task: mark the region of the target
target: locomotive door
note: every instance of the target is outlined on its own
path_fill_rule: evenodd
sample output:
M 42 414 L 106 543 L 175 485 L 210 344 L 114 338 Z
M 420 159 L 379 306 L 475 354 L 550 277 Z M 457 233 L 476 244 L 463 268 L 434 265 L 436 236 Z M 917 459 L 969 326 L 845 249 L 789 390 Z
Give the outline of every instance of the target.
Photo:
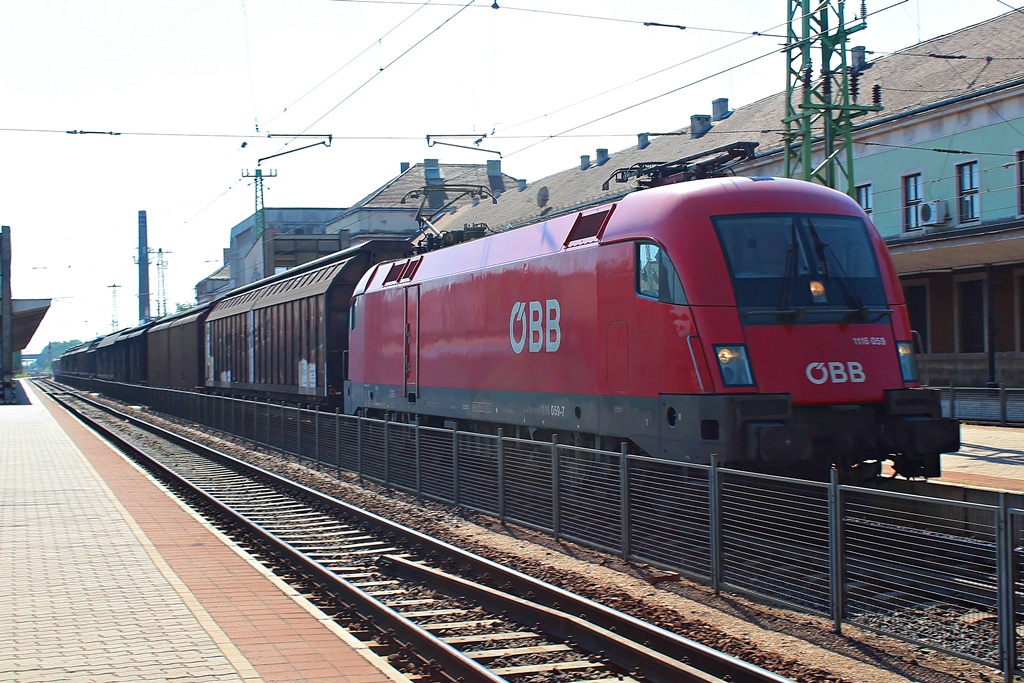
M 420 290 L 419 285 L 411 285 L 405 288 L 405 342 L 404 346 L 405 368 L 405 395 L 410 403 L 414 403 L 417 397 L 418 385 L 418 362 L 419 340 L 418 336 L 419 318 L 419 296 Z

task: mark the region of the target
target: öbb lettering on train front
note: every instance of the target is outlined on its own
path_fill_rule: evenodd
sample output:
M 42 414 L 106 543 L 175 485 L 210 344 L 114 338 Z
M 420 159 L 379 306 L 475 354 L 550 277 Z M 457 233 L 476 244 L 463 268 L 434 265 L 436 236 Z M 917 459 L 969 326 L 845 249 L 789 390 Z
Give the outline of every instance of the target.
M 557 299 L 548 299 L 543 304 L 539 301 L 517 302 L 512 307 L 509 324 L 509 335 L 512 349 L 518 356 L 526 347 L 530 353 L 557 351 L 561 342 L 560 321 L 560 305 Z M 530 314 L 527 320 L 527 308 Z M 527 338 L 530 342 L 527 348 Z
M 830 362 L 813 362 L 807 365 L 805 373 L 808 380 L 817 385 L 821 385 L 830 382 L 835 384 L 848 383 L 861 383 L 867 380 L 861 363 L 853 361 L 845 363 L 832 361 Z

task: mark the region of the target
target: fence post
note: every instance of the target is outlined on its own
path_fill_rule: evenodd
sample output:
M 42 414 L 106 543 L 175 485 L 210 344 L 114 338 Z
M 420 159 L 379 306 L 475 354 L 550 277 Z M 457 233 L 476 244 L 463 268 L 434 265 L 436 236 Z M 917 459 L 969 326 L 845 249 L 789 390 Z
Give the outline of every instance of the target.
M 301 414 L 302 408 L 301 404 L 297 404 L 296 409 L 296 433 L 297 435 L 296 452 L 297 457 L 301 460 L 303 459 L 302 444 L 302 416 Z
M 717 454 L 711 454 L 711 467 L 709 471 L 709 529 L 710 563 L 712 588 L 716 596 L 720 594 L 720 585 L 722 572 L 721 525 L 721 493 Z
M 830 482 L 828 492 L 829 550 L 830 596 L 830 609 L 833 619 L 833 633 L 841 633 L 844 599 L 842 561 L 844 555 L 842 540 L 842 517 L 838 473 L 838 469 L 833 466 L 830 471 Z
M 288 453 L 286 439 L 285 440 L 286 430 L 285 426 L 286 424 L 286 403 L 282 400 L 280 410 L 281 424 L 280 445 L 279 450 L 286 454 Z
M 335 449 L 336 469 L 338 478 L 340 478 L 342 467 L 341 469 L 340 454 L 340 408 L 336 407 L 335 412 Z
M 390 481 L 390 459 L 389 434 L 390 414 L 385 414 L 383 429 L 384 463 L 384 482 L 386 491 L 390 492 L 391 488 Z
M 1000 426 L 1007 427 L 1007 397 L 1005 384 L 1000 383 L 999 388 L 1000 423 Z
M 1012 683 L 1014 679 L 1013 673 L 1016 667 L 1016 632 L 1014 603 L 1015 599 L 1014 589 L 1013 530 L 1007 493 L 999 493 L 999 505 L 997 525 L 997 556 L 996 560 L 997 580 L 997 620 L 998 624 L 1000 661 L 1005 683 Z
M 321 463 L 320 454 L 320 433 L 319 406 L 318 404 L 314 406 L 313 418 L 314 422 L 314 451 L 315 461 L 318 468 L 319 469 Z
M 357 416 L 357 472 L 360 483 L 360 485 L 364 485 L 363 478 L 363 424 L 364 418 L 361 416 Z
M 267 438 L 265 444 L 266 447 L 271 447 L 271 437 L 272 439 L 271 430 L 271 402 L 269 398 L 267 400 L 266 425 L 266 430 Z
M 623 559 L 628 561 L 631 552 L 630 525 L 630 513 L 628 451 L 628 444 L 622 441 L 620 451 L 620 542 Z
M 952 419 L 956 417 L 956 389 L 951 380 L 949 391 L 949 415 Z
M 416 416 L 413 422 L 414 434 L 416 481 L 416 493 L 418 501 L 422 502 L 422 470 L 421 447 L 421 433 L 419 416 Z
M 560 486 L 558 444 L 558 437 L 556 433 L 552 437 L 551 451 L 552 485 L 552 518 L 553 536 L 555 541 L 560 541 Z
M 503 428 L 498 428 L 497 441 L 497 471 L 498 515 L 499 523 L 505 524 L 505 470 Z
M 459 461 L 458 435 L 457 426 L 453 425 L 452 432 L 452 454 L 453 458 L 452 463 L 453 504 L 458 507 L 460 503 Z

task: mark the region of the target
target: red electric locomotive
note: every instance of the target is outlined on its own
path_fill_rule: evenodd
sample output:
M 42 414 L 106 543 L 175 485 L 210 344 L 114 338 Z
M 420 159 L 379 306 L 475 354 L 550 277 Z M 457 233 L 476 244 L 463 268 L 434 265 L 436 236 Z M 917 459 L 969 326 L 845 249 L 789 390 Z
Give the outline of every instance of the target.
M 886 458 L 905 476 L 938 476 L 940 453 L 959 449 L 959 422 L 942 418 L 936 392 L 920 389 L 907 313 L 899 282 L 884 244 L 860 207 L 844 194 L 803 181 L 733 177 L 680 183 L 628 194 L 616 202 L 371 268 L 357 285 L 350 308 L 348 376 L 344 393 L 346 412 L 407 418 L 519 434 L 617 450 L 624 440 L 633 451 L 679 461 L 708 463 L 713 453 L 723 465 L 768 471 L 822 474 L 835 463 L 847 478 L 871 476 Z

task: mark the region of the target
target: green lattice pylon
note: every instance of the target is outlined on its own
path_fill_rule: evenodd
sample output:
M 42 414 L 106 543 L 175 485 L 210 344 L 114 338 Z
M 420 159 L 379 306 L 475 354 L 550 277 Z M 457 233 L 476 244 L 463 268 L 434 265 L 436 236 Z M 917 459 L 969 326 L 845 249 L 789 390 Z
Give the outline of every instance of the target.
M 848 28 L 845 19 L 845 0 L 814 0 L 812 8 L 812 0 L 788 0 L 787 67 L 786 109 L 783 121 L 785 129 L 785 175 L 823 184 L 855 196 L 853 145 L 853 118 L 881 109 L 880 90 L 874 89 L 871 105 L 858 104 L 851 95 L 851 82 L 859 77 L 847 62 L 847 37 L 866 27 L 866 3 L 861 2 L 861 15 L 856 23 Z

